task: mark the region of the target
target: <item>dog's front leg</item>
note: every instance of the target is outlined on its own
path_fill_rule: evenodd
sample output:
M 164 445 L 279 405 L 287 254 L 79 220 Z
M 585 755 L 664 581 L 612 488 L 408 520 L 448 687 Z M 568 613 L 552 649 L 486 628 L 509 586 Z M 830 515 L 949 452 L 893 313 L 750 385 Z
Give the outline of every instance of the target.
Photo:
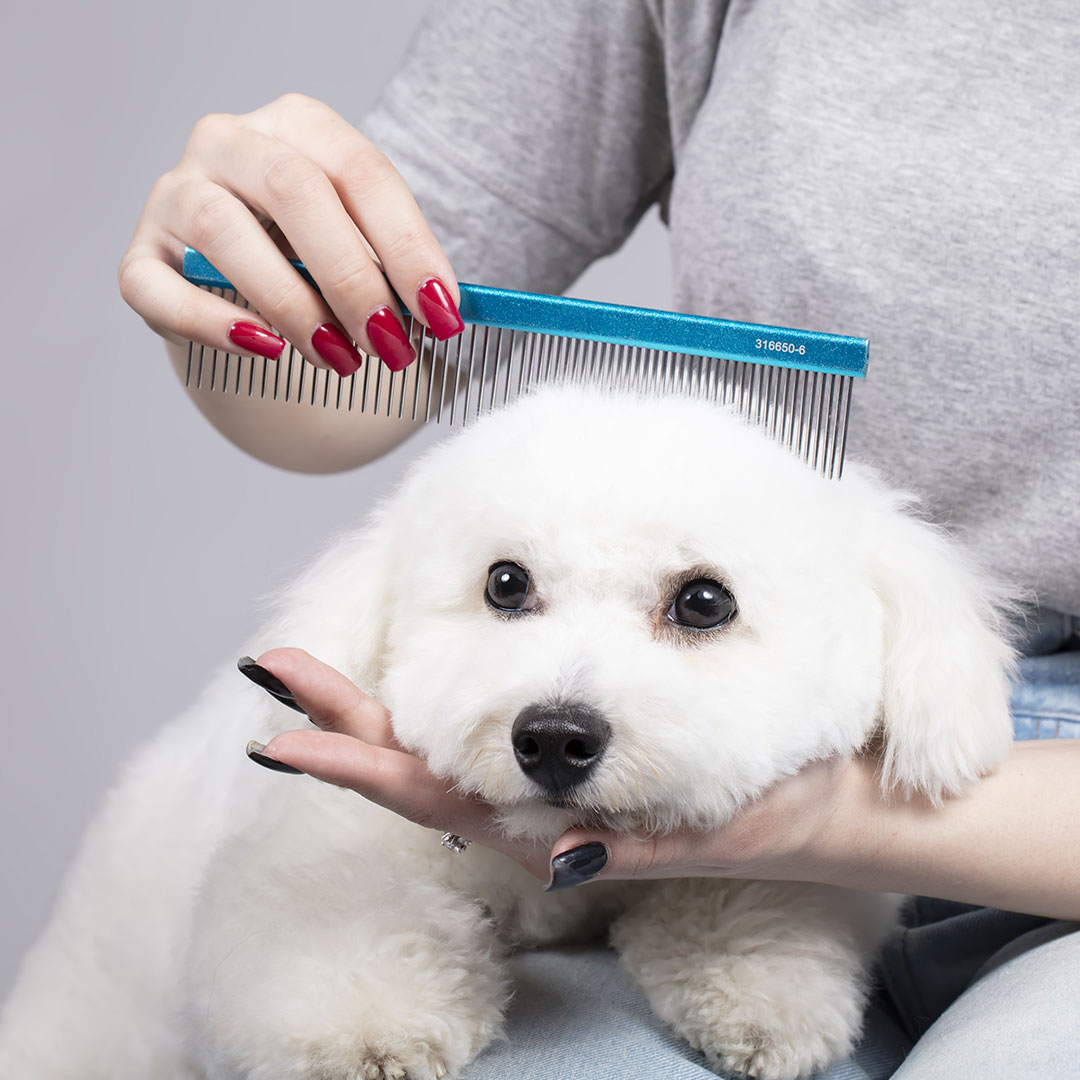
M 876 946 L 892 924 L 895 902 L 889 898 L 812 885 L 775 882 L 730 881 L 711 878 L 660 882 L 645 886 L 641 898 L 613 925 L 612 940 L 629 972 L 643 989 L 655 1012 L 696 1048 L 703 1050 L 712 1066 L 726 1075 L 749 1075 L 765 1080 L 793 1080 L 849 1054 L 859 1030 L 866 997 L 866 971 Z
M 478 904 L 431 875 L 441 849 L 435 835 L 378 810 L 379 822 L 358 836 L 325 811 L 319 815 L 296 813 L 231 842 L 218 855 L 204 888 L 193 928 L 187 994 L 188 1044 L 211 1080 L 376 1080 L 408 1076 L 410 1080 L 433 1080 L 456 1073 L 496 1035 L 510 990 L 494 929 Z

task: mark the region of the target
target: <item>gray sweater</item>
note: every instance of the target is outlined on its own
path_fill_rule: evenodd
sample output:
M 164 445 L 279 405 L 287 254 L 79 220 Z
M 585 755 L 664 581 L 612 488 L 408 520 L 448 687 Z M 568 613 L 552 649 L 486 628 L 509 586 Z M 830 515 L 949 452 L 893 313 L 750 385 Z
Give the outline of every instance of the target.
M 677 307 L 702 314 L 865 336 L 871 339 L 870 378 L 854 393 L 848 451 L 921 495 L 997 574 L 1035 592 L 1044 605 L 1080 614 L 1080 5 L 1074 0 L 1046 0 L 1030 5 L 973 0 L 714 0 L 546 0 L 542 3 L 457 0 L 434 9 L 401 72 L 360 127 L 390 156 L 408 181 L 462 279 L 537 291 L 564 292 L 591 261 L 618 248 L 647 208 L 658 201 L 670 229 Z

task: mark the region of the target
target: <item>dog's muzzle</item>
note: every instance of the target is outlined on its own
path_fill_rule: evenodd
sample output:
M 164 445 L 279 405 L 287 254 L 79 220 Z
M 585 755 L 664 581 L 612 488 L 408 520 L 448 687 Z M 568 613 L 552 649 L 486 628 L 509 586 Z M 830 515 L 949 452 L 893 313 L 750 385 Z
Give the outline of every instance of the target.
M 520 712 L 513 725 L 511 737 L 516 758 L 522 771 L 543 788 L 547 794 L 557 796 L 587 779 L 602 757 L 611 735 L 611 727 L 600 713 L 586 705 L 574 703 L 530 705 Z

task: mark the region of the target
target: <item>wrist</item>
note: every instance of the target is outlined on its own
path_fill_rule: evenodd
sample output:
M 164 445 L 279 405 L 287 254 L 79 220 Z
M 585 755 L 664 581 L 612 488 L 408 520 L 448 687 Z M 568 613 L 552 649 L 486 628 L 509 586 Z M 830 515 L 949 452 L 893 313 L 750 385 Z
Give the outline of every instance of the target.
M 860 817 L 868 797 L 865 789 L 875 790 L 872 772 L 861 759 L 846 760 L 836 757 L 812 762 L 774 786 L 740 812 L 729 826 L 707 836 L 702 865 L 715 875 L 783 880 L 799 880 L 831 883 L 831 876 L 843 874 L 843 864 L 852 858 L 852 841 L 865 842 L 859 834 Z
M 821 791 L 821 796 L 805 819 L 800 835 L 800 841 L 793 849 L 789 858 L 791 874 L 795 879 L 843 886 L 861 878 L 875 861 L 881 848 L 881 837 L 888 805 L 881 791 L 876 765 L 872 759 L 860 756 L 843 763 L 833 772 L 830 784 Z

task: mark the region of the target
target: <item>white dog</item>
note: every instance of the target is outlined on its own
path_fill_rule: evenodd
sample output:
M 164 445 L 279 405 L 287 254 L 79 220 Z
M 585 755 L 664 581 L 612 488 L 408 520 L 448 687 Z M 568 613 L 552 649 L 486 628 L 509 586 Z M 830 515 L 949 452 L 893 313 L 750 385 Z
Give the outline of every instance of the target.
M 1011 659 L 985 582 L 940 532 L 907 514 L 910 501 L 855 467 L 840 482 L 824 480 L 742 421 L 707 403 L 561 390 L 534 395 L 434 448 L 363 531 L 337 540 L 282 597 L 278 615 L 244 651 L 296 644 L 336 667 L 390 708 L 397 740 L 426 757 L 431 769 L 501 808 L 507 829 L 551 842 L 570 824 L 715 828 L 772 783 L 811 761 L 880 742 L 883 785 L 942 799 L 994 768 L 1010 746 L 1006 683 Z M 0 1025 L 0 1075 L 6 1080 L 315 1080 L 398 1077 L 426 1080 L 457 1072 L 497 1036 L 510 991 L 504 948 L 563 940 L 611 922 L 613 943 L 659 1015 L 720 1068 L 790 1078 L 846 1054 L 859 1031 L 868 964 L 894 918 L 894 899 L 813 885 L 714 879 L 596 884 L 552 894 L 512 862 L 475 844 L 462 856 L 443 849 L 437 835 L 338 788 L 253 767 L 243 746 L 296 725 L 296 717 L 227 665 L 195 706 L 135 756 L 91 830 L 46 935 L 28 957 Z

